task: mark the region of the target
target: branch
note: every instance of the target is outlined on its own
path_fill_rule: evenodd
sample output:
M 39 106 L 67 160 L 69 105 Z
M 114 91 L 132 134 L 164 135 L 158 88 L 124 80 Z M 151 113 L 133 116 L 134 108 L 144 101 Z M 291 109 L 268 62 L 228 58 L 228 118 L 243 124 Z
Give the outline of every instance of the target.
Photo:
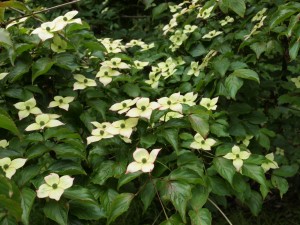
M 45 9 L 33 12 L 29 14 L 18 17 L 8 21 L 5 23 L 4 24 L 5 26 L 9 24 L 14 21 L 20 20 L 20 19 L 36 15 L 37 14 L 43 13 L 44 12 L 48 12 L 52 10 L 66 6 L 72 4 L 79 2 L 81 1 L 79 0 L 75 0 L 67 3 L 65 3 L 55 6 Z
M 210 199 L 208 197 L 209 202 L 213 205 L 214 205 L 214 206 L 222 215 L 226 220 L 228 223 L 228 224 L 233 225 L 232 223 L 222 210 L 218 207 L 216 203 L 215 203 Z

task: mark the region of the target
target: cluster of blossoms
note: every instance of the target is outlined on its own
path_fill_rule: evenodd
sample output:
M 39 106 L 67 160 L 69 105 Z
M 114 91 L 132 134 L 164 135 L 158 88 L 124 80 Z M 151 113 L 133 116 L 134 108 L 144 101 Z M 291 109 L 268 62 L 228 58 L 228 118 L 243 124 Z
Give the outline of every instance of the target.
M 240 147 L 236 145 L 234 145 L 231 150 L 231 152 L 223 156 L 225 158 L 233 161 L 233 165 L 236 169 L 237 172 L 242 172 L 242 168 L 244 161 L 245 160 L 249 158 L 251 154 L 249 150 L 248 149 L 245 151 L 241 151 Z M 275 169 L 279 168 L 278 164 L 277 163 L 274 159 L 274 154 L 272 153 L 270 153 L 265 156 L 265 160 L 261 165 L 261 166 L 265 173 L 271 169 Z
M 58 32 L 62 30 L 69 24 L 75 23 L 82 24 L 81 20 L 80 18 L 74 19 L 73 19 L 78 13 L 79 12 L 74 10 L 67 13 L 63 16 L 60 16 L 54 19 L 53 21 L 42 23 L 40 27 L 32 31 L 32 34 L 37 34 L 42 41 L 44 41 L 48 39 L 53 38 L 56 32 Z
M 92 122 L 92 124 L 97 128 L 92 130 L 92 136 L 87 137 L 87 144 L 88 144 L 99 141 L 103 139 L 111 138 L 116 135 L 120 135 L 122 139 L 126 142 L 130 142 L 130 137 L 132 133 L 138 122 L 138 118 L 128 118 L 130 119 L 123 120 L 119 120 L 112 123 L 106 122 L 101 123 L 97 122 Z
M 264 21 L 266 18 L 266 16 L 264 16 L 264 12 L 265 13 L 267 9 L 265 8 L 264 8 L 258 12 L 252 19 L 251 21 L 253 22 L 257 21 L 259 22 L 255 24 L 250 33 L 250 34 L 244 36 L 244 39 L 247 40 L 253 35 L 259 32 L 258 29 L 262 27 L 264 25 Z
M 181 57 L 175 58 L 175 59 L 170 57 L 166 59 L 166 61 L 158 63 L 156 66 L 152 66 L 151 71 L 149 74 L 149 80 L 147 80 L 144 82 L 148 84 L 154 89 L 158 87 L 159 83 L 159 79 L 162 77 L 165 79 L 169 78 L 171 76 L 177 71 L 176 67 L 181 65 L 185 64 L 185 63 Z
M 21 120 L 27 117 L 31 114 L 33 114 L 36 116 L 35 121 L 36 122 L 26 127 L 25 130 L 28 131 L 41 130 L 48 127 L 54 127 L 59 126 L 64 124 L 58 120 L 56 119 L 60 117 L 60 115 L 54 114 L 48 114 L 42 113 L 42 112 L 36 105 L 36 101 L 34 98 L 30 98 L 30 99 L 24 102 L 19 102 L 13 105 L 19 110 L 18 115 L 20 120 Z M 74 99 L 74 97 L 69 97 L 55 96 L 53 101 L 50 102 L 49 107 L 50 108 L 54 107 L 58 107 L 64 109 L 64 110 L 68 110 L 69 106 L 69 102 L 70 104 Z

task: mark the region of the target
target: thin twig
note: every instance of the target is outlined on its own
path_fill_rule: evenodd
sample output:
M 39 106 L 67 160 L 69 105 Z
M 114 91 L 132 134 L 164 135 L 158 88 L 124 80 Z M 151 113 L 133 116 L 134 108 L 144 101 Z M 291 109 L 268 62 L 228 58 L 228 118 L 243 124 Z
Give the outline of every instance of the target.
M 60 8 L 65 6 L 68 5 L 73 4 L 81 1 L 79 0 L 75 0 L 71 2 L 65 3 L 55 6 L 45 9 L 33 12 L 29 14 L 18 17 L 8 21 L 4 24 L 6 25 L 14 21 L 19 20 L 23 18 L 32 16 L 38 14 L 45 12 L 48 12 L 54 9 Z
M 157 189 L 153 181 L 150 172 L 149 174 L 150 180 L 155 190 L 158 197 L 159 201 L 161 205 L 165 216 L 167 220 L 169 220 L 168 216 L 166 212 L 163 204 L 160 197 Z
M 134 16 L 126 15 L 121 15 L 121 18 L 147 18 L 151 16 L 142 15 L 138 16 L 139 15 Z
M 234 225 L 232 223 L 222 210 L 218 207 L 216 203 L 215 203 L 210 199 L 208 197 L 208 199 L 212 205 L 213 204 L 215 207 L 215 208 L 219 209 L 218 210 L 223 216 L 230 225 Z

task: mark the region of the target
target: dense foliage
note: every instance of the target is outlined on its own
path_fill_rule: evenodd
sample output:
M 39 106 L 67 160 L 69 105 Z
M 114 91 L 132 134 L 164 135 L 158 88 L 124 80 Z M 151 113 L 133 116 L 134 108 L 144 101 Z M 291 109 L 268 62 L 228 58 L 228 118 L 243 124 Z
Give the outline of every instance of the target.
M 300 3 L 293 1 L 217 0 L 203 1 L 199 0 L 164 2 L 150 0 L 136 1 L 106 1 L 97 4 L 93 0 L 56 8 L 48 12 L 35 2 L 3 1 L 0 5 L 0 224 L 16 224 L 35 225 L 56 223 L 62 225 L 105 224 L 212 224 L 211 208 L 215 208 L 223 214 L 222 209 L 232 202 L 249 208 L 253 215 L 258 215 L 265 200 L 275 195 L 283 198 L 293 180 L 286 180 L 298 173 L 300 160 L 299 142 L 300 90 L 300 60 L 298 52 L 300 45 Z M 44 1 L 47 8 L 63 2 L 56 1 Z

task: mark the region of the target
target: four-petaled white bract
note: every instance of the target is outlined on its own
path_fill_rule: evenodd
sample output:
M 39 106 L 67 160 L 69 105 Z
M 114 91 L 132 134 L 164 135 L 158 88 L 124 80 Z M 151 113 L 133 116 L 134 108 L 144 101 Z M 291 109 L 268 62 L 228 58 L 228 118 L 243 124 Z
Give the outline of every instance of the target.
M 112 127 L 111 125 L 108 129 L 107 127 L 107 132 L 111 134 L 115 135 L 119 134 L 127 138 L 130 138 L 132 131 L 133 133 L 133 128 L 136 126 L 138 122 L 138 118 L 128 118 L 130 119 L 116 121 L 112 123 Z
M 78 81 L 73 84 L 73 90 L 81 90 L 86 88 L 89 87 L 97 86 L 96 82 L 92 79 L 87 78 L 84 76 L 80 74 L 75 74 L 74 77 L 74 79 Z
M 36 106 L 36 100 L 33 98 L 30 99 L 24 102 L 19 102 L 13 105 L 19 110 L 18 115 L 20 120 L 23 120 L 21 119 L 25 118 L 31 114 L 36 114 L 34 115 L 40 114 L 42 113 L 40 109 L 37 107 Z
M 63 109 L 67 111 L 68 111 L 69 107 L 69 103 L 71 103 L 74 99 L 74 97 L 69 97 L 55 96 L 54 99 L 54 101 L 50 102 L 49 107 L 50 108 L 54 107 L 58 107 Z
M 158 108 L 159 106 L 160 108 L 160 104 L 156 102 L 150 102 L 150 99 L 148 98 L 141 98 L 136 102 L 136 106 L 138 107 L 130 109 L 127 113 L 126 116 L 133 117 L 141 117 L 149 119 L 151 115 L 153 110 Z
M 111 123 L 106 122 L 102 123 L 95 122 L 91 122 L 93 125 L 97 127 L 97 128 L 92 130 L 92 136 L 87 137 L 87 144 L 89 145 L 91 143 L 99 141 L 103 139 L 111 138 L 115 135 L 113 135 L 107 132 L 107 129 L 112 126 Z
M 99 81 L 105 86 L 112 82 L 112 77 L 115 77 L 120 75 L 121 73 L 119 71 L 115 70 L 114 71 L 111 67 L 107 66 L 101 66 L 99 71 L 96 75 L 97 78 L 99 78 Z
M 114 111 L 118 111 L 118 114 L 121 114 L 126 112 L 131 109 L 129 108 L 132 106 L 138 101 L 139 97 L 138 97 L 134 99 L 128 99 L 118 103 L 113 104 L 109 109 L 109 110 Z
M 198 132 L 194 137 L 194 142 L 191 143 L 190 147 L 194 149 L 211 150 L 211 148 L 216 142 L 215 140 L 211 138 L 208 138 L 204 139 Z
M 64 190 L 69 188 L 73 185 L 73 181 L 74 179 L 67 175 L 60 177 L 55 173 L 51 173 L 51 174 L 45 177 L 44 178 L 45 184 L 42 184 L 37 191 L 37 197 L 40 198 L 44 198 L 48 197 L 57 201 L 59 201 L 60 198 L 64 191 Z
M 278 164 L 277 163 L 274 159 L 274 153 L 270 153 L 265 156 L 266 160 L 266 162 L 262 163 L 261 166 L 263 168 L 264 172 L 266 172 L 271 169 L 275 169 L 279 168 Z
M 6 177 L 10 179 L 15 174 L 17 169 L 21 168 L 25 163 L 27 160 L 28 159 L 19 158 L 12 160 L 10 158 L 6 157 L 1 159 L 0 160 L 0 166 L 4 172 Z
M 7 148 L 5 147 L 9 146 L 9 142 L 7 140 L 3 139 L 4 140 L 0 140 L 0 148 Z
M 63 123 L 56 119 L 60 117 L 60 115 L 54 114 L 41 114 L 37 116 L 35 120 L 36 122 L 28 126 L 25 130 L 28 131 L 39 130 L 43 129 L 47 127 L 55 127 L 59 126 L 64 125 Z
M 175 93 L 168 97 L 163 97 L 157 100 L 159 101 L 157 101 L 160 105 L 159 110 L 163 110 L 168 109 L 181 113 L 182 113 L 182 106 L 180 102 L 181 95 L 179 94 L 181 93 Z
M 150 172 L 152 171 L 154 167 L 154 163 L 158 154 L 161 149 L 154 149 L 149 153 L 146 149 L 142 148 L 138 148 L 134 151 L 133 156 L 133 157 L 135 161 L 130 163 L 127 168 L 126 173 L 132 173 L 136 172 L 140 170 L 143 172 Z
M 216 97 L 212 99 L 208 98 L 202 98 L 200 102 L 200 105 L 204 107 L 209 110 L 216 110 L 217 106 L 216 103 L 217 105 L 218 99 L 220 97 Z
M 247 151 L 241 151 L 239 146 L 234 145 L 232 148 L 232 152 L 228 153 L 224 156 L 223 157 L 227 159 L 233 160 L 233 164 L 236 169 L 238 172 L 240 171 L 243 164 L 243 160 L 248 159 L 250 157 L 251 153 Z

